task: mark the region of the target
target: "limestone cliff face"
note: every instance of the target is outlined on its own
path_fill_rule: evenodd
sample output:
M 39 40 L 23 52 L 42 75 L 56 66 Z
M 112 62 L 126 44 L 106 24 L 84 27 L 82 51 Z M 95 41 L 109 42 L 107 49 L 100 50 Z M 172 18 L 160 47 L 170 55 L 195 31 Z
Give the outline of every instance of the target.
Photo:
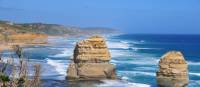
M 89 62 L 93 63 L 102 62 L 107 62 L 109 61 L 111 57 L 110 58 L 110 54 L 106 45 L 105 40 L 101 37 L 97 36 L 93 36 L 95 37 L 92 37 L 86 40 L 83 40 L 77 43 L 76 46 L 75 50 L 74 51 L 74 60 L 76 63 L 83 62 Z
M 48 40 L 48 36 L 44 34 L 13 34 L 15 35 L 10 35 L 6 38 L 8 38 L 8 42 L 11 43 L 20 43 L 35 44 L 41 44 L 49 42 L 46 40 Z
M 157 71 L 157 82 L 160 87 L 183 87 L 187 85 L 189 81 L 188 74 L 188 67 L 187 63 L 184 58 L 181 52 L 173 51 L 167 53 L 163 56 L 162 56 L 159 62 L 159 71 Z
M 104 39 L 102 37 L 98 36 L 94 36 L 92 37 L 88 38 L 90 39 L 83 40 L 77 43 L 74 51 L 73 60 L 71 64 L 69 66 L 67 72 L 67 77 L 69 80 L 76 79 L 80 80 L 97 79 L 112 79 L 116 78 L 115 73 L 115 66 L 111 64 L 109 64 L 109 62 L 111 58 L 110 54 L 106 45 L 106 43 Z

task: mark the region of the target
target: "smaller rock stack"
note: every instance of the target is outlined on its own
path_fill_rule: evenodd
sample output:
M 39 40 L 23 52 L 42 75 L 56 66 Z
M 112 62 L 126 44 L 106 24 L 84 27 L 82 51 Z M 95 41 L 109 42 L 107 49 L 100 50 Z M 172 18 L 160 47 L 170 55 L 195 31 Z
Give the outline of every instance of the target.
M 162 56 L 159 62 L 159 71 L 157 71 L 157 84 L 161 87 L 183 87 L 187 85 L 189 81 L 188 74 L 188 66 L 181 52 L 173 51 L 167 53 L 163 56 Z
M 91 37 L 89 39 L 83 40 L 77 43 L 74 51 L 73 60 L 71 64 L 69 66 L 67 72 L 67 79 L 70 80 L 88 80 L 105 79 L 115 79 L 116 77 L 115 70 L 115 66 L 111 64 L 109 64 L 109 62 L 111 58 L 110 54 L 106 45 L 106 43 L 104 39 L 102 37 L 98 36 L 95 36 Z

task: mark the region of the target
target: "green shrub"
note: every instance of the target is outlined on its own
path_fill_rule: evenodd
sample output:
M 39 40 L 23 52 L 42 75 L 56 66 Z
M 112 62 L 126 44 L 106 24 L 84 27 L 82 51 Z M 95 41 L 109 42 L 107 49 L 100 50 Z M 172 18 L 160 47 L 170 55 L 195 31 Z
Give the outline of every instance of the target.
M 2 74 L 0 75 L 0 79 L 2 82 L 6 82 L 10 81 L 9 76 L 5 75 L 6 74 Z

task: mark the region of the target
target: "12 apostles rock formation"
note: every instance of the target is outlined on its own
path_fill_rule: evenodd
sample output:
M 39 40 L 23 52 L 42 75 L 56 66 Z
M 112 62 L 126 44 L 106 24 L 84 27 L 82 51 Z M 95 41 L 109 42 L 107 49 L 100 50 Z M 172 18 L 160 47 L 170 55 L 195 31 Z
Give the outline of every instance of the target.
M 84 40 L 81 41 L 77 43 L 74 50 L 73 59 L 68 68 L 67 73 L 67 79 L 70 80 L 90 80 L 109 79 L 116 79 L 115 67 L 113 64 L 109 64 L 110 59 L 111 61 L 111 56 L 106 44 L 105 40 L 102 37 L 98 36 L 93 36 L 88 39 Z M 163 87 L 183 87 L 187 85 L 189 81 L 188 72 L 188 66 L 181 52 L 175 51 L 171 51 L 162 56 L 159 63 L 159 70 L 156 72 L 157 76 L 157 82 L 158 86 Z
M 188 74 L 188 66 L 181 52 L 173 51 L 166 53 L 165 55 L 161 57 L 159 64 L 159 71 L 157 73 L 157 84 L 161 87 L 183 87 L 187 85 L 189 81 Z
M 102 79 L 115 79 L 116 77 L 115 71 L 115 67 L 113 64 L 109 64 L 109 62 L 111 58 L 110 53 L 106 45 L 106 43 L 104 39 L 102 37 L 98 36 L 93 36 L 88 39 L 84 40 L 81 41 L 76 44 L 74 52 L 73 59 L 71 63 L 68 68 L 67 73 L 67 79 L 70 80 L 85 80 Z

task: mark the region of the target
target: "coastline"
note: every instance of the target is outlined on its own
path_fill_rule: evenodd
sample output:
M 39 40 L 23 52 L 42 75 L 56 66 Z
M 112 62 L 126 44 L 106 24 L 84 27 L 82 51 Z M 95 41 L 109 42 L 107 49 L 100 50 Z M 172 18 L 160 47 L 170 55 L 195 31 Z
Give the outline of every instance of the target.
M 108 47 L 110 51 L 113 58 L 112 57 L 111 63 L 116 65 L 117 69 L 117 73 L 118 77 L 122 77 L 122 81 L 119 85 L 123 87 L 124 86 L 129 86 L 129 87 L 138 85 L 140 87 L 146 86 L 147 87 L 152 87 L 156 86 L 155 77 L 155 73 L 157 69 L 157 66 L 159 58 L 159 57 L 164 54 L 161 52 L 164 52 L 170 49 L 166 49 L 167 45 L 171 45 L 172 43 L 176 46 L 177 42 L 180 40 L 173 40 L 173 42 L 170 42 L 171 44 L 166 44 L 165 36 L 164 39 L 158 42 L 152 41 L 148 39 L 144 39 L 147 37 L 139 38 L 134 38 L 134 34 L 132 37 L 128 38 L 124 38 L 124 36 L 120 36 L 108 37 L 107 40 Z M 49 46 L 43 45 L 41 45 L 41 47 L 30 47 L 27 44 L 27 48 L 24 49 L 27 51 L 27 55 L 31 55 L 32 54 L 34 56 L 30 56 L 33 63 L 40 63 L 44 65 L 43 67 L 45 68 L 44 77 L 42 80 L 47 80 L 43 82 L 45 83 L 43 84 L 54 84 L 59 85 L 60 83 L 60 86 L 65 85 L 64 87 L 69 84 L 62 79 L 65 79 L 66 74 L 62 74 L 67 72 L 66 71 L 66 70 L 71 59 L 70 59 L 73 52 L 75 42 L 79 41 L 79 39 L 73 39 L 67 38 L 61 39 L 57 39 L 57 37 L 52 37 L 54 38 L 49 38 L 56 42 L 56 44 L 51 44 Z M 196 63 L 194 64 L 193 56 L 188 58 L 188 54 L 186 52 L 186 60 L 190 62 L 188 62 L 190 70 L 190 76 L 191 80 L 188 87 L 192 87 L 192 85 L 198 85 L 198 78 L 200 78 L 198 75 L 200 72 L 198 72 L 199 62 L 195 61 Z M 104 81 L 103 80 L 101 84 L 97 83 L 92 83 L 96 86 L 101 86 L 106 87 L 113 86 L 110 84 L 114 84 L 119 83 L 119 82 L 115 80 L 108 80 Z M 189 50 L 187 51 L 192 51 L 191 47 L 185 49 Z M 179 49 L 178 47 L 173 47 L 173 49 Z M 148 44 L 156 44 L 154 45 L 148 46 L 150 45 Z M 50 76 L 50 79 L 45 78 Z M 63 43 L 67 43 L 69 45 L 67 45 Z M 193 42 L 192 45 L 196 45 Z M 56 80 L 55 79 L 61 79 L 59 80 L 54 81 Z M 191 39 L 187 40 L 189 42 L 190 40 Z M 144 49 L 144 48 L 148 48 L 149 49 Z M 64 37 L 60 37 L 58 38 L 62 38 Z M 162 47 L 159 46 L 162 45 Z

